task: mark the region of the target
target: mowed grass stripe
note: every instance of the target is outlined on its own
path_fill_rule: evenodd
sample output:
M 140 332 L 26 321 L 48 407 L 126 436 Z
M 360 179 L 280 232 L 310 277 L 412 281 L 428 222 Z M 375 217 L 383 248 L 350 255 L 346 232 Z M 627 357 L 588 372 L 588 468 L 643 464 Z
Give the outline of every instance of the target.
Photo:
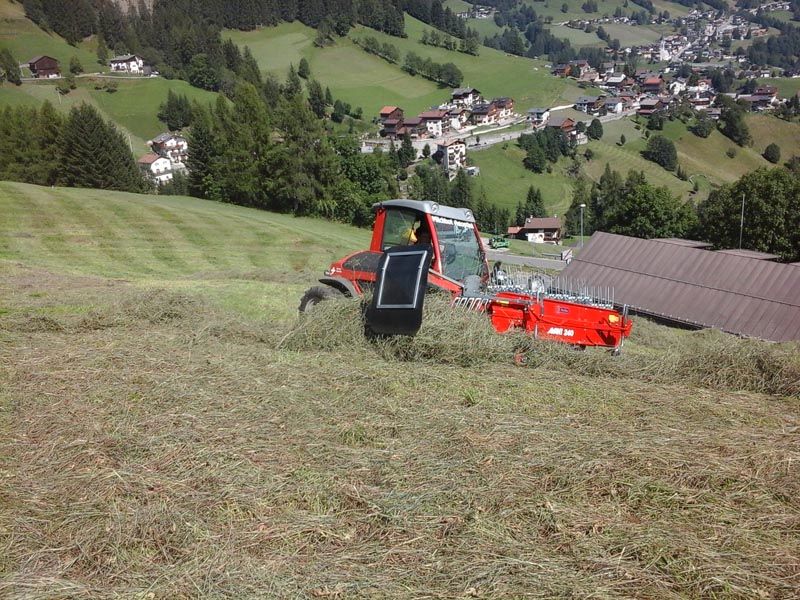
M 0 182 L 0 256 L 44 267 L 50 266 L 75 273 L 154 280 L 175 279 L 210 272 L 228 272 L 236 276 L 256 268 L 285 274 L 293 270 L 316 274 L 347 253 L 368 247 L 370 231 L 321 220 L 302 218 L 186 197 L 142 195 L 96 190 L 57 188 L 53 189 L 18 183 Z

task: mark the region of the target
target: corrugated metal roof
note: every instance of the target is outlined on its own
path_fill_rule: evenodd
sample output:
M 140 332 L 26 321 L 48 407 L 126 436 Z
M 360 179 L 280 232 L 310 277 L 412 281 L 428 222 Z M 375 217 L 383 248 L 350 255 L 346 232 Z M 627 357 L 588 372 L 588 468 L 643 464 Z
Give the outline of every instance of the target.
M 777 260 L 781 256 L 773 254 L 756 251 L 741 249 L 727 249 L 725 250 L 719 250 L 720 253 L 752 258 L 760 260 Z
M 712 244 L 704 242 L 692 240 L 687 240 L 679 238 L 657 238 L 656 241 L 662 241 L 660 242 L 670 243 L 682 246 L 697 248 L 708 248 L 712 247 Z
M 648 240 L 597 232 L 592 237 L 581 252 L 562 273 L 564 277 L 583 280 L 592 285 L 614 287 L 616 304 L 626 304 L 640 312 L 688 324 L 717 328 L 727 332 L 776 341 L 800 340 L 800 270 L 793 266 L 729 253 L 717 252 L 677 244 L 662 240 Z

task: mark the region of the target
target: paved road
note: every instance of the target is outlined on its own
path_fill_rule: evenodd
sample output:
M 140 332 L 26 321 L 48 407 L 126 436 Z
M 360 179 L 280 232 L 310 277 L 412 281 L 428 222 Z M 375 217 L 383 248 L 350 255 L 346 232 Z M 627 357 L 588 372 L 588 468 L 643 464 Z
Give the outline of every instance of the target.
M 562 271 L 567 265 L 565 261 L 550 259 L 517 255 L 495 250 L 487 249 L 487 259 L 494 261 L 501 261 L 508 264 L 523 265 L 538 268 Z

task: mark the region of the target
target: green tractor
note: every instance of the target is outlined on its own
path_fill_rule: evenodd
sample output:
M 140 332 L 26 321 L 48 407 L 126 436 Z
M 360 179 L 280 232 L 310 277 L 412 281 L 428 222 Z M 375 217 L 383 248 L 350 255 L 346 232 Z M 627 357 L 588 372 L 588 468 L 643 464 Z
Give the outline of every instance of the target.
M 501 236 L 495 236 L 490 239 L 489 244 L 490 248 L 495 249 L 509 248 L 510 244 L 509 240 L 505 237 Z

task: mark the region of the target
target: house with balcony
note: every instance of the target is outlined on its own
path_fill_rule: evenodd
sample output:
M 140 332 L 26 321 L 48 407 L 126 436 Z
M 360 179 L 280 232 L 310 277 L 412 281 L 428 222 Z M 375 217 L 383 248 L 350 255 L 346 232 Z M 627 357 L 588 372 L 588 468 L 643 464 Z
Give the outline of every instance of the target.
M 137 164 L 142 172 L 156 185 L 160 185 L 168 182 L 173 179 L 173 173 L 170 159 L 154 153 L 148 153 L 137 159 Z
M 538 127 L 542 126 L 546 123 L 550 116 L 550 110 L 547 108 L 532 108 L 527 111 L 526 115 L 526 120 L 534 127 Z
M 470 120 L 475 125 L 482 125 L 491 124 L 497 122 L 499 113 L 498 107 L 493 103 L 481 103 L 473 106 Z
M 508 228 L 508 234 L 513 237 L 535 243 L 539 243 L 560 244 L 562 237 L 562 228 L 561 219 L 557 217 L 548 217 L 542 218 L 528 217 L 522 225 Z
M 27 62 L 27 65 L 31 73 L 34 78 L 56 78 L 61 76 L 58 60 L 49 56 L 43 55 L 34 57 Z
M 188 156 L 188 143 L 186 138 L 182 136 L 170 133 L 163 133 L 150 140 L 147 143 L 153 153 L 170 160 L 172 171 L 184 170 Z
M 143 74 L 145 68 L 144 61 L 141 57 L 131 54 L 113 57 L 109 62 L 110 69 L 114 72 L 126 72 L 134 74 Z
M 468 108 L 481 101 L 481 92 L 475 88 L 469 87 L 457 88 L 452 91 L 451 96 L 451 102 L 456 106 L 464 107 Z
M 497 108 L 497 120 L 502 121 L 512 118 L 514 113 L 514 100 L 509 97 L 494 98 L 491 103 Z
M 599 115 L 605 105 L 605 96 L 600 95 L 598 96 L 582 96 L 578 98 L 574 106 L 578 110 L 591 115 Z
M 449 111 L 442 109 L 433 109 L 419 114 L 419 117 L 425 125 L 426 128 L 430 136 L 435 138 L 440 137 L 449 130 L 450 121 L 448 115 Z
M 442 167 L 450 180 L 454 179 L 459 169 L 466 168 L 466 144 L 464 140 L 460 139 L 454 139 L 437 144 L 437 149 L 434 158 L 441 162 Z

